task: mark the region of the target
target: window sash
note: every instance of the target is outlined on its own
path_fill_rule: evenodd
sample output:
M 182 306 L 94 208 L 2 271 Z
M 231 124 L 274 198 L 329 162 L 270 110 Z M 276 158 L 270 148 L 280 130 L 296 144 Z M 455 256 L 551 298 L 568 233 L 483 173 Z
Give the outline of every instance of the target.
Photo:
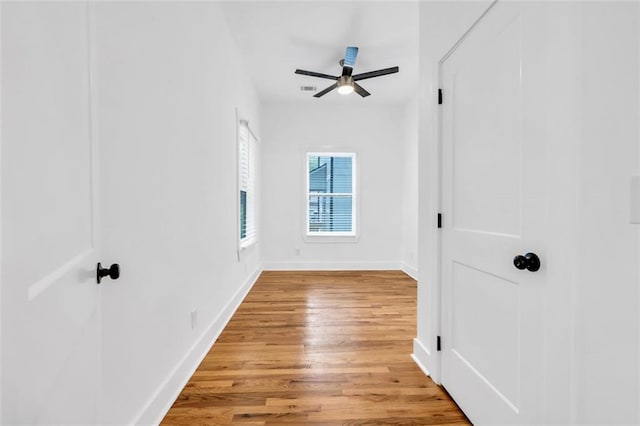
M 241 249 L 249 246 L 255 242 L 257 234 L 256 223 L 256 193 L 256 158 L 257 140 L 250 130 L 246 121 L 240 120 L 238 126 L 238 210 L 239 224 L 238 235 Z
M 305 208 L 305 236 L 356 236 L 356 168 L 355 153 L 308 152 L 306 156 L 306 185 Z M 321 175 L 313 183 L 311 175 L 313 170 L 310 163 L 313 158 L 332 158 L 350 158 L 350 175 L 336 173 L 336 169 L 329 170 L 332 176 Z M 321 185 L 324 179 L 339 186 L 340 192 L 335 192 L 321 190 L 316 187 Z M 325 165 L 319 163 L 315 170 L 319 169 Z M 351 190 L 351 192 L 344 192 L 346 188 Z M 312 191 L 311 186 L 316 186 Z M 345 185 L 351 187 L 345 188 Z

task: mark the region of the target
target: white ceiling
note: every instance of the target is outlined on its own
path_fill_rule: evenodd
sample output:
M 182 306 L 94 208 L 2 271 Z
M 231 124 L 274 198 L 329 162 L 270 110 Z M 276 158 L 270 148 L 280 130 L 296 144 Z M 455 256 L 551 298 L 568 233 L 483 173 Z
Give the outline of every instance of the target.
M 243 56 L 250 75 L 262 100 L 277 102 L 301 101 L 306 102 L 378 104 L 405 102 L 412 98 L 418 87 L 418 3 L 414 1 L 240 1 L 232 2 L 223 2 L 223 9 L 234 37 Z M 360 81 L 361 85 L 373 95 L 366 98 L 353 94 L 346 96 L 339 95 L 335 90 L 320 98 L 313 98 L 314 92 L 304 92 L 299 89 L 303 85 L 317 86 L 317 92 L 331 85 L 331 80 L 293 74 L 296 68 L 340 76 L 341 69 L 337 62 L 343 57 L 347 46 L 358 46 L 359 50 L 354 74 L 395 66 L 399 66 L 399 73 Z

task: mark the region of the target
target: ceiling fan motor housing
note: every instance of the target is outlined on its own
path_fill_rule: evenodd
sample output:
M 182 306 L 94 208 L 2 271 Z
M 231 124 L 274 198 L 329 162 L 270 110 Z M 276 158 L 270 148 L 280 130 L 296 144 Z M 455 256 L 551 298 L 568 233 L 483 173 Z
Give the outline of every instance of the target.
M 338 87 L 347 86 L 353 86 L 353 77 L 349 76 L 343 76 L 345 75 L 338 77 L 337 85 Z

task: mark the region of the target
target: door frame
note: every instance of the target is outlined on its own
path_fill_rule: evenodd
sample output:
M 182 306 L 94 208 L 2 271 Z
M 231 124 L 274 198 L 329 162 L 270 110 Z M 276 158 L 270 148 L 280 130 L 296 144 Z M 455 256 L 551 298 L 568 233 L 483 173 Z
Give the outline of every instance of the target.
M 436 282 L 435 286 L 436 310 L 430 315 L 437 336 L 442 336 L 443 312 L 443 308 L 444 302 L 443 297 L 442 266 L 443 259 L 442 252 L 442 241 L 443 239 L 441 229 L 438 229 L 436 241 L 436 254 L 437 258 L 435 263 L 436 267 L 434 274 Z M 443 122 L 443 106 L 439 104 L 436 110 L 437 119 L 437 182 L 435 186 L 437 194 L 436 197 L 436 215 L 442 214 L 442 221 L 448 220 L 443 211 Z M 436 82 L 439 91 L 443 86 L 443 68 L 446 61 L 460 46 L 494 7 L 501 0 L 493 0 L 490 4 L 461 36 L 449 49 L 438 62 L 437 67 L 437 74 L 434 79 Z M 442 353 L 438 350 L 434 358 L 435 366 L 431 374 L 432 379 L 438 384 L 442 385 Z M 443 93 L 443 103 L 446 102 L 446 94 Z
M 2 137 L 2 133 L 0 130 L 0 323 L 1 325 L 3 316 L 2 309 L 3 300 L 2 296 L 3 292 L 3 282 L 2 278 L 3 274 L 2 249 L 3 244 L 1 244 L 2 238 L 2 214 L 3 210 L 2 201 L 2 187 L 3 183 L 2 178 L 2 148 L 3 144 Z M 3 359 L 3 337 L 2 328 L 0 325 L 0 377 L 4 377 L 2 373 Z M 3 390 L 2 380 L 0 379 L 0 424 L 2 423 L 3 416 L 2 414 Z M 1 41 L 2 27 L 2 9 L 3 11 L 2 3 L 0 3 L 0 39 Z M 0 129 L 2 129 L 2 102 L 0 102 Z M 0 65 L 2 62 L 2 43 L 0 43 Z M 2 98 L 2 84 L 0 84 L 0 101 Z

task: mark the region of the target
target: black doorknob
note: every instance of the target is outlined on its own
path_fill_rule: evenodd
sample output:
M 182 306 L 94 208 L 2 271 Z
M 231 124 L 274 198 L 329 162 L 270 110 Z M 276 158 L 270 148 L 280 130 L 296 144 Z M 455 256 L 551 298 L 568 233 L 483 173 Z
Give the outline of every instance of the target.
M 107 276 L 114 280 L 119 278 L 120 274 L 120 268 L 118 264 L 112 264 L 110 268 L 102 268 L 101 263 L 97 263 L 97 271 L 96 275 L 97 283 L 100 284 L 102 278 Z
M 526 269 L 532 272 L 538 271 L 541 265 L 539 257 L 534 253 L 527 253 L 524 255 L 518 255 L 514 258 L 513 263 L 516 268 L 522 270 Z

